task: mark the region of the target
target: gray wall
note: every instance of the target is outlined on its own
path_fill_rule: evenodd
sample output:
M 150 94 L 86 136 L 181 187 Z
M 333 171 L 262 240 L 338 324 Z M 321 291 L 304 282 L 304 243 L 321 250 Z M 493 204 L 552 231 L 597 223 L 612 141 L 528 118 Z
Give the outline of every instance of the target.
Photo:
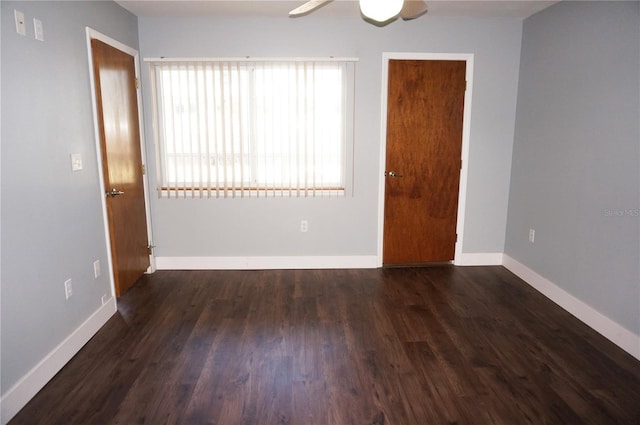
M 640 2 L 563 2 L 527 19 L 524 23 L 521 65 L 505 253 L 537 272 L 574 296 L 636 334 L 640 334 L 639 208 L 640 132 Z M 536 229 L 535 244 L 528 243 L 529 228 Z
M 140 44 L 142 57 L 307 56 L 355 56 L 361 58 L 356 68 L 355 125 L 355 159 L 354 196 L 337 199 L 208 199 L 200 200 L 152 199 L 152 215 L 157 256 L 182 256 L 377 255 L 378 172 L 379 168 L 382 52 L 435 52 L 475 54 L 475 68 L 470 148 L 468 197 L 463 252 L 503 252 L 508 198 L 508 189 L 513 137 L 522 21 L 511 19 L 454 19 L 425 17 L 409 22 L 397 21 L 381 29 L 358 19 L 328 19 L 310 15 L 301 19 L 275 18 L 268 19 L 140 18 Z M 150 94 L 147 68 L 143 68 L 143 80 L 147 134 L 152 136 Z M 151 142 L 148 147 L 152 191 L 156 188 L 154 160 L 156 154 Z M 309 221 L 309 233 L 299 233 L 299 221 L 303 218 Z
M 85 25 L 133 47 L 138 45 L 137 18 L 112 2 L 11 2 L 1 1 L 2 32 L 1 47 L 2 62 L 1 203 L 2 230 L 1 239 L 1 393 L 5 394 L 12 386 L 101 306 L 101 296 L 111 292 L 107 271 L 107 252 L 100 200 L 101 194 L 94 137 Z M 27 24 L 27 37 L 18 35 L 15 30 L 14 8 L 24 12 Z M 82 153 L 84 171 L 71 173 L 70 153 Z M 43 21 L 45 42 L 35 41 L 33 34 L 33 17 Z M 73 283 L 73 297 L 65 301 L 63 282 L 70 277 Z M 103 272 L 99 279 L 94 279 L 92 263 L 100 259 Z

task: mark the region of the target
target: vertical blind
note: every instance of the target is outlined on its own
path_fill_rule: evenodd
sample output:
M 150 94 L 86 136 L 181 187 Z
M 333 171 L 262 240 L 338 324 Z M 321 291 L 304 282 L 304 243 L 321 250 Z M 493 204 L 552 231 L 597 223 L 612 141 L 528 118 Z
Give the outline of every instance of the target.
M 154 89 L 155 129 L 159 155 L 160 195 L 188 197 L 303 196 L 344 195 L 347 171 L 349 128 L 349 93 L 353 88 L 353 61 L 303 60 L 247 61 L 240 60 L 172 60 L 151 62 L 152 85 Z

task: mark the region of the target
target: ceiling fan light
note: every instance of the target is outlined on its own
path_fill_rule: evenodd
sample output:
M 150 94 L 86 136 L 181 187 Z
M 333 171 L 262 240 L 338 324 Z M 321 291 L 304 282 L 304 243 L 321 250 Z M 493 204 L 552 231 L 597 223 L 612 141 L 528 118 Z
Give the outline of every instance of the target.
M 359 3 L 362 14 L 368 18 L 378 22 L 384 22 L 398 15 L 402 9 L 404 0 L 360 0 Z

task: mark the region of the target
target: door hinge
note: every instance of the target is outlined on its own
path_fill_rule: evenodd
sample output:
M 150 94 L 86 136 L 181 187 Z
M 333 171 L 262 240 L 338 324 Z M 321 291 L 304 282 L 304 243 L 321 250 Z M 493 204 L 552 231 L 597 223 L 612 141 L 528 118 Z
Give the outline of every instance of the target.
M 145 164 L 142 164 L 141 167 L 142 175 L 146 175 L 146 168 Z
M 150 244 L 147 246 L 148 252 L 148 254 L 151 255 L 153 254 L 153 250 L 155 247 L 155 245 Z
M 135 78 L 135 88 L 138 89 L 140 88 L 140 83 L 138 78 Z

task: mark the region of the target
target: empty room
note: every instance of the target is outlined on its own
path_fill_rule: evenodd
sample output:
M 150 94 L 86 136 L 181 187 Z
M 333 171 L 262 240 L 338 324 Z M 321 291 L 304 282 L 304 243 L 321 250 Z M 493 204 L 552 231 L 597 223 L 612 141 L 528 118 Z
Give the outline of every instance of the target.
M 223 0 L 1 1 L 0 64 L 0 424 L 300 424 L 304 425 L 543 424 L 640 424 L 640 1 Z

